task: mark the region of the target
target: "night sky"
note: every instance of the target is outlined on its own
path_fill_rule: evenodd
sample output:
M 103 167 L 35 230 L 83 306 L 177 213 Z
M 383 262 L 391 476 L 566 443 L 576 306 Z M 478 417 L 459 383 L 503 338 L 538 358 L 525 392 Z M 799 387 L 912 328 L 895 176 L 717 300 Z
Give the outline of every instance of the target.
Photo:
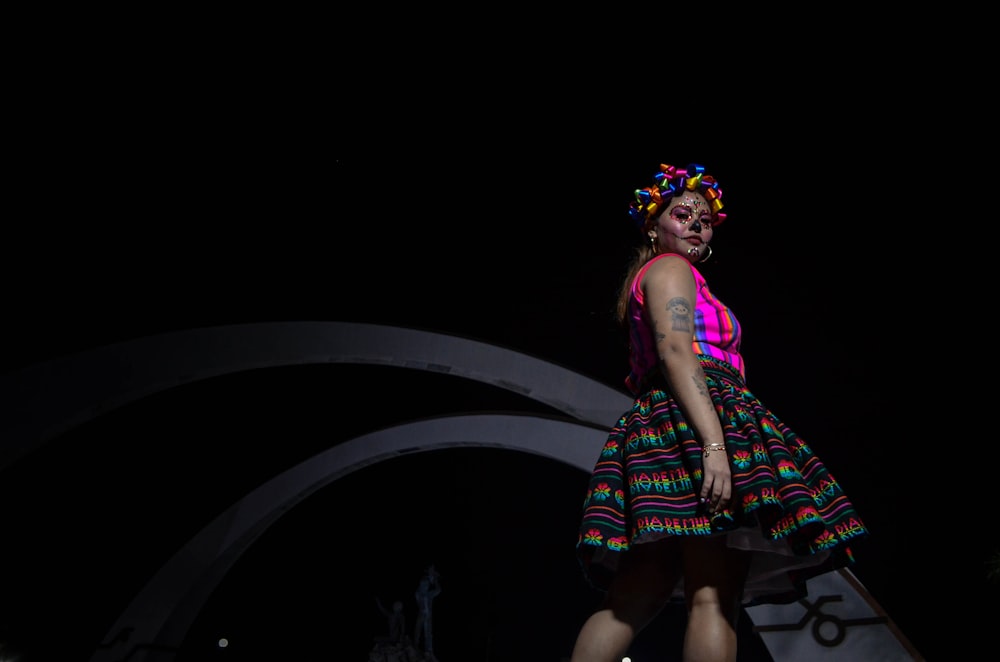
M 845 129 L 800 133 L 775 119 L 759 127 L 736 121 L 676 140 L 665 129 L 577 135 L 555 116 L 539 118 L 528 134 L 509 129 L 466 136 L 441 118 L 421 131 L 352 142 L 348 131 L 333 139 L 294 127 L 250 141 L 240 131 L 192 132 L 173 124 L 139 149 L 122 139 L 96 172 L 83 167 L 100 142 L 67 130 L 59 144 L 71 158 L 46 175 L 64 183 L 58 201 L 40 196 L 37 216 L 15 232 L 8 247 L 4 372 L 107 344 L 187 328 L 271 321 L 345 321 L 416 328 L 478 340 L 535 356 L 619 389 L 625 373 L 624 339 L 611 317 L 615 290 L 637 236 L 625 212 L 632 190 L 648 184 L 659 162 L 701 162 L 721 181 L 729 219 L 716 231 L 715 262 L 702 270 L 713 290 L 743 322 L 748 385 L 811 444 L 851 497 L 873 536 L 857 546 L 854 572 L 911 643 L 929 660 L 974 645 L 997 615 L 998 589 L 986 581 L 986 559 L 1000 547 L 996 526 L 964 524 L 971 508 L 942 506 L 941 491 L 962 493 L 946 479 L 929 428 L 944 418 L 952 359 L 923 337 L 926 322 L 916 322 L 931 278 L 899 239 L 881 243 L 895 199 L 878 188 L 879 173 L 892 172 L 895 182 L 919 171 L 917 150 L 889 114 L 871 118 L 882 127 L 879 144 Z M 344 439 L 387 424 L 466 411 L 529 411 L 552 417 L 560 413 L 508 391 L 443 375 L 379 366 L 317 365 L 254 370 L 170 389 L 92 419 L 1 471 L 5 542 L 0 557 L 4 596 L 0 635 L 27 660 L 83 659 L 94 651 L 129 600 L 182 543 L 235 500 L 276 474 Z M 247 651 L 296 659 L 362 660 L 386 624 L 374 601 L 404 600 L 412 624 L 412 594 L 426 565 L 441 571 L 443 591 L 435 603 L 435 644 L 441 660 L 555 660 L 568 655 L 577 630 L 599 599 L 584 583 L 572 553 L 587 475 L 552 460 L 502 449 L 466 448 L 423 453 L 366 467 L 331 484 L 282 517 L 239 559 L 199 616 L 178 659 L 249 659 Z M 637 649 L 676 646 L 682 615 L 671 611 L 637 642 Z M 745 660 L 769 659 L 745 631 Z M 70 210 L 89 221 L 56 225 L 52 215 Z M 893 349 L 900 343 L 919 348 L 919 361 Z M 211 655 L 219 635 L 232 640 L 230 650 Z M 854 187 L 868 176 L 875 181 L 860 194 Z M 869 176 L 857 163 L 879 164 Z

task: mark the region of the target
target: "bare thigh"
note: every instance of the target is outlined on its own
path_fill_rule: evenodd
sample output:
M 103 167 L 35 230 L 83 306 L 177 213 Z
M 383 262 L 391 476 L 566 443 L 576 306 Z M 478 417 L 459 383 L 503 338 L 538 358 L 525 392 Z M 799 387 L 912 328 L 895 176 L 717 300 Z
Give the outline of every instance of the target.
M 689 610 L 697 596 L 708 596 L 709 599 L 717 600 L 729 618 L 734 619 L 738 613 L 742 598 L 744 586 L 751 561 L 751 552 L 727 547 L 725 535 L 711 537 L 691 538 L 684 541 L 683 550 L 683 566 L 685 595 Z

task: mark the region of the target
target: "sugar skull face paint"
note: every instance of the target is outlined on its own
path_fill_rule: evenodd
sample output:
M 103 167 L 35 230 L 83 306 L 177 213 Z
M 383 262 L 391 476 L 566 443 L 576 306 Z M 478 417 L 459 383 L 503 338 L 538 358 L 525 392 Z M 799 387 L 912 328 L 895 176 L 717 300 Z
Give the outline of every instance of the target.
M 687 256 L 693 262 L 697 262 L 706 251 L 713 234 L 714 216 L 708 201 L 698 192 L 686 192 L 670 200 L 665 210 L 657 218 L 654 226 L 657 238 L 658 252 L 671 252 Z
M 668 213 L 673 220 L 682 225 L 685 225 L 692 222 L 704 224 L 711 227 L 712 221 L 712 213 L 706 201 L 701 195 L 695 194 L 686 194 L 674 200 L 668 207 Z

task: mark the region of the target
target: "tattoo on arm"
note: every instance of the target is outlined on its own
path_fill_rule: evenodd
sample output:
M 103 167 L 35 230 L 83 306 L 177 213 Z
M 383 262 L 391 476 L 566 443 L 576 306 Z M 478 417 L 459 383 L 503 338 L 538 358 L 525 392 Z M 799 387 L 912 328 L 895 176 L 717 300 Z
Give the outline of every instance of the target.
M 707 386 L 704 375 L 700 374 L 701 375 L 693 375 L 692 378 L 699 393 L 700 394 L 706 397 L 709 397 Z
M 671 316 L 671 329 L 675 331 L 688 332 L 692 332 L 691 309 L 691 305 L 684 297 L 675 297 L 670 300 L 667 305 L 667 309 Z
M 654 337 L 654 342 L 658 344 L 658 343 L 666 338 L 665 334 L 659 331 L 659 324 L 660 320 L 656 317 L 651 317 L 651 322 L 650 326 Z

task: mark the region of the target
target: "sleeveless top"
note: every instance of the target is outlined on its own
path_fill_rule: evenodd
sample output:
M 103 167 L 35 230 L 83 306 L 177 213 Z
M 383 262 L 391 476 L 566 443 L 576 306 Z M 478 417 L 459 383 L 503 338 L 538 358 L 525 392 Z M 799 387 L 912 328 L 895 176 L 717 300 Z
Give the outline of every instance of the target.
M 696 301 L 694 313 L 694 331 L 692 345 L 696 354 L 709 356 L 727 363 L 737 370 L 745 381 L 745 370 L 742 357 L 739 352 L 741 340 L 741 327 L 731 310 L 711 293 L 704 278 L 693 264 L 688 263 L 696 284 Z M 640 284 L 648 268 L 658 259 L 674 253 L 663 253 L 652 258 L 640 269 L 631 285 L 627 316 L 629 329 L 629 359 L 630 371 L 625 380 L 625 385 L 633 395 L 639 395 L 643 378 L 658 365 L 659 360 L 651 327 L 647 320 L 644 302 L 644 294 Z

